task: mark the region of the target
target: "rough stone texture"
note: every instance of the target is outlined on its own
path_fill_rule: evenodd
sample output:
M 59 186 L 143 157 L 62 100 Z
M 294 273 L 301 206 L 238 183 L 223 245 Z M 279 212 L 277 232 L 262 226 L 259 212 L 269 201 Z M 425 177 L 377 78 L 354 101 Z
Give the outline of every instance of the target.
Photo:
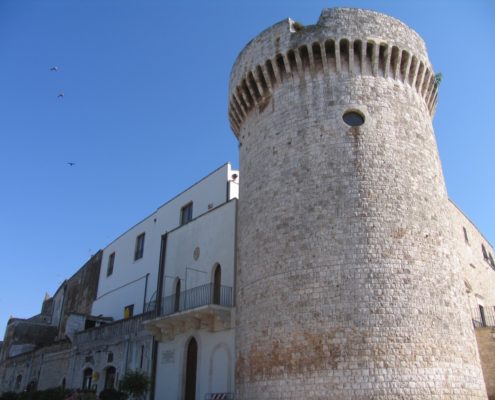
M 83 372 L 85 368 L 91 368 L 95 374 L 92 385 L 98 393 L 104 389 L 106 372 L 109 367 L 114 367 L 116 371 L 115 384 L 117 388 L 118 381 L 128 369 L 133 370 L 141 369 L 150 376 L 151 372 L 152 345 L 153 336 L 143 328 L 142 322 L 153 315 L 142 314 L 129 319 L 117 321 L 107 325 L 87 330 L 76 334 L 73 344 L 69 368 L 70 372 L 67 382 L 68 387 L 81 388 L 83 380 Z M 107 358 L 112 352 L 112 359 Z
M 50 345 L 31 352 L 7 359 L 0 366 L 0 393 L 6 391 L 24 391 L 30 382 L 37 382 L 37 388 L 41 390 L 62 385 L 63 377 L 67 376 L 71 344 L 67 341 Z M 16 377 L 22 376 L 19 386 L 16 388 Z
M 495 328 L 488 328 L 480 328 L 476 330 L 476 336 L 480 352 L 484 378 L 486 384 L 489 400 L 495 400 Z
M 464 290 L 460 263 L 451 234 L 450 210 L 431 122 L 436 93 L 424 45 L 417 34 L 393 18 L 365 10 L 337 9 L 323 11 L 319 24 L 296 32 L 291 21 L 284 21 L 265 31 L 244 48 L 231 74 L 230 115 L 232 126 L 241 143 L 240 159 L 243 176 L 239 202 L 236 337 L 237 356 L 236 399 L 487 399 L 476 344 Z M 351 128 L 342 121 L 342 114 L 349 109 L 359 110 L 367 119 L 363 126 Z M 326 53 L 325 39 L 335 38 L 333 53 L 330 45 L 324 60 L 313 54 Z
M 493 248 L 474 225 L 455 205 L 451 202 L 451 219 L 453 227 L 452 236 L 457 243 L 456 248 L 462 267 L 465 289 L 472 318 L 476 328 L 476 335 L 483 373 L 489 399 L 495 399 L 495 332 L 493 328 L 495 324 L 495 262 L 492 262 L 494 253 Z M 484 307 L 484 319 L 488 327 L 482 327 L 482 321 L 479 305 Z M 486 249 L 487 259 L 483 253 L 482 245 Z
M 491 307 L 495 306 L 495 263 L 492 265 L 490 258 L 485 258 L 482 251 L 483 245 L 487 254 L 493 257 L 494 251 L 492 246 L 483 236 L 470 220 L 451 202 L 451 218 L 453 225 L 453 231 L 452 236 L 456 242 L 456 249 L 462 265 L 464 280 L 469 301 L 470 308 L 473 309 L 480 303 L 487 307 Z M 467 241 L 465 237 L 463 229 L 466 228 Z
M 103 252 L 100 250 L 94 255 L 70 278 L 64 284 L 64 298 L 59 334 L 62 339 L 65 335 L 65 327 L 66 321 L 70 314 L 75 313 L 90 315 L 91 308 L 96 296 L 98 285 L 98 280 L 100 273 L 101 261 Z

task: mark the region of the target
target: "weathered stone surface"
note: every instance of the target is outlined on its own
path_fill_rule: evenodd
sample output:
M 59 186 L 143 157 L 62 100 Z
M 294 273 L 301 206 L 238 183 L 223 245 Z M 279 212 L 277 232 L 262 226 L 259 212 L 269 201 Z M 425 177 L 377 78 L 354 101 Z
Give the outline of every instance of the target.
M 243 176 L 239 205 L 236 337 L 237 356 L 236 389 L 237 399 L 487 399 L 466 298 L 460 263 L 451 234 L 450 209 L 431 122 L 436 96 L 436 87 L 423 42 L 415 32 L 393 18 L 365 10 L 335 9 L 324 11 L 318 24 L 298 31 L 290 20 L 276 24 L 251 41 L 239 56 L 231 75 L 229 117 L 241 145 L 240 159 Z M 341 118 L 347 110 L 358 110 L 366 120 L 361 127 L 348 127 Z
M 481 328 L 476 330 L 476 336 L 480 352 L 480 356 L 483 369 L 483 373 L 487 389 L 489 396 L 489 400 L 495 399 L 495 329 L 488 327 L 486 328 Z

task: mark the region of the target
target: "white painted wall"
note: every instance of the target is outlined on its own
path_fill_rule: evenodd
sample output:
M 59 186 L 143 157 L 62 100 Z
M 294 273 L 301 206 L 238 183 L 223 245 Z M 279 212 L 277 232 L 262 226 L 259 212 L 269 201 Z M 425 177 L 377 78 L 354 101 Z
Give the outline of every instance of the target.
M 182 400 L 184 395 L 187 344 L 193 336 L 198 344 L 198 360 L 196 390 L 196 399 L 204 399 L 206 393 L 229 393 L 234 392 L 234 329 L 217 332 L 197 331 L 179 335 L 172 341 L 159 343 L 157 356 L 156 399 Z
M 181 291 L 187 290 L 205 284 L 213 282 L 213 272 L 215 264 L 221 264 L 221 285 L 233 287 L 234 280 L 235 244 L 235 227 L 236 199 L 221 206 L 175 230 L 168 235 L 165 265 L 165 274 L 163 296 L 174 295 L 177 278 L 181 280 Z M 199 248 L 199 258 L 195 261 L 193 254 L 196 248 Z
M 99 280 L 97 296 L 92 308 L 92 314 L 112 317 L 117 320 L 122 318 L 124 307 L 134 303 L 134 315 L 143 312 L 145 277 L 148 273 L 148 288 L 146 296 L 146 302 L 150 300 L 157 287 L 161 235 L 178 227 L 181 208 L 189 202 L 193 201 L 193 219 L 228 201 L 226 193 L 230 192 L 230 198 L 236 197 L 238 193 L 234 186 L 239 185 L 229 183 L 234 173 L 239 175 L 238 171 L 232 169 L 230 164 L 225 164 L 192 186 L 163 205 L 149 216 L 116 239 L 103 250 L 102 263 Z M 134 261 L 134 254 L 136 237 L 145 231 L 144 255 L 141 259 Z M 107 277 L 107 269 L 109 254 L 116 253 L 113 274 Z
M 213 282 L 214 265 L 220 264 L 222 270 L 221 285 L 233 287 L 234 283 L 235 248 L 235 222 L 237 201 L 233 200 L 207 213 L 185 225 L 169 233 L 165 263 L 164 296 L 174 295 L 177 278 L 181 279 L 181 291 Z M 182 399 L 184 395 L 185 375 L 187 347 L 190 339 L 194 337 L 198 343 L 198 356 L 196 398 L 203 399 L 207 393 L 229 393 L 234 391 L 234 329 L 229 329 L 217 332 L 211 332 L 204 330 L 194 330 L 178 335 L 171 341 L 159 343 L 157 360 L 156 399 Z M 199 247 L 199 257 L 195 260 L 194 251 Z

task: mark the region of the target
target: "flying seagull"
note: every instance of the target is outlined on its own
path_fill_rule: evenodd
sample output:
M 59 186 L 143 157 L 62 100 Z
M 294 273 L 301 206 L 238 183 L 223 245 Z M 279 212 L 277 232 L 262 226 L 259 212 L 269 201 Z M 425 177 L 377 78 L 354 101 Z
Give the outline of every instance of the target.
M 64 93 L 62 92 L 58 94 L 57 98 L 63 98 L 64 97 Z
M 59 66 L 54 66 L 50 68 L 50 72 L 51 71 L 57 72 L 59 68 L 57 67 Z
M 74 166 L 75 164 L 75 162 L 68 162 L 66 163 L 70 166 Z

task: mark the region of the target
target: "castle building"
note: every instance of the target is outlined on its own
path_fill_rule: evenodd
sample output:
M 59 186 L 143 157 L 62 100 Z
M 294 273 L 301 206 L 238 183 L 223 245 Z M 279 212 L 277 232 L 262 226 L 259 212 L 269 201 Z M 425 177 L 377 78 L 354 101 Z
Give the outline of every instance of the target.
M 26 320 L 10 319 L 0 353 L 0 392 L 59 386 L 100 390 L 116 387 L 126 370 L 142 370 L 152 379 L 148 399 L 206 400 L 219 399 L 495 399 L 495 265 L 492 246 L 447 196 L 432 124 L 438 93 L 438 82 L 423 41 L 416 32 L 394 18 L 371 11 L 339 8 L 323 10 L 317 24 L 305 27 L 290 19 L 277 23 L 254 38 L 240 53 L 231 72 L 228 113 L 233 132 L 239 141 L 242 185 L 237 171 L 227 163 L 168 202 L 105 247 L 43 303 L 41 314 Z

